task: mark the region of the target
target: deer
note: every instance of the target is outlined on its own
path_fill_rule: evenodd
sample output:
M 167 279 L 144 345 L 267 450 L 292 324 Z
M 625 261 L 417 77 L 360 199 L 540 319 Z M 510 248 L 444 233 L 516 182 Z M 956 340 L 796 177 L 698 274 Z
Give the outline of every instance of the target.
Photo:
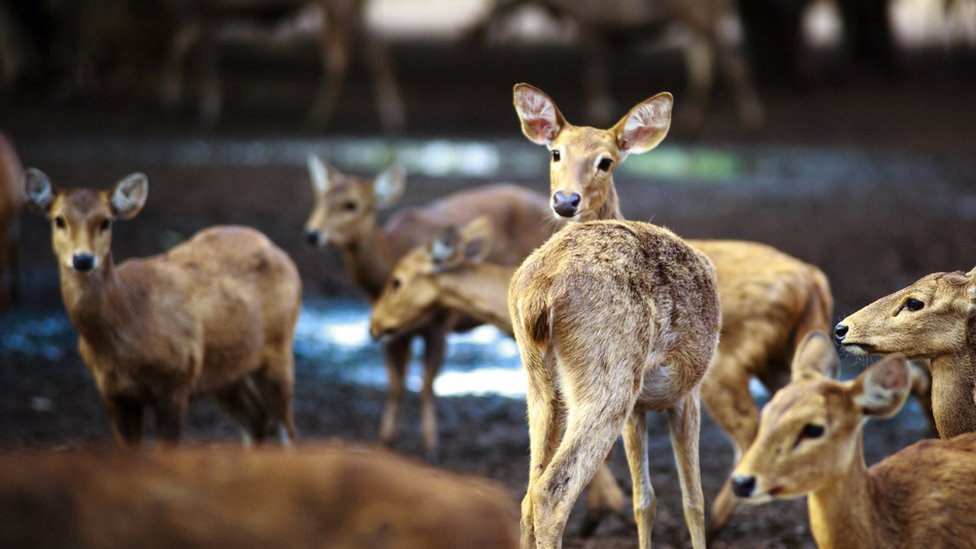
M 115 263 L 111 248 L 114 221 L 132 219 L 143 209 L 148 197 L 148 178 L 138 171 L 121 179 L 109 190 L 55 187 L 44 172 L 32 167 L 25 171 L 24 184 L 29 208 L 50 220 L 52 245 L 58 266 L 61 292 L 67 315 L 79 335 L 78 350 L 97 387 L 117 442 L 137 446 L 143 437 L 144 410 L 153 410 L 157 438 L 170 445 L 179 442 L 190 399 L 209 395 L 241 427 L 245 442 L 259 441 L 277 433 L 288 443 L 296 437 L 291 408 L 294 377 L 292 345 L 301 299 L 301 281 L 292 259 L 259 231 L 242 226 L 216 226 L 205 229 L 163 254 Z
M 926 275 L 910 285 L 870 304 L 843 319 L 834 329 L 834 336 L 846 351 L 855 355 L 885 355 L 899 353 L 911 359 L 928 360 L 931 368 L 931 404 L 936 428 L 941 438 L 950 438 L 976 430 L 976 401 L 974 397 L 974 377 L 976 373 L 976 323 L 972 319 L 972 313 L 976 308 L 976 267 L 968 272 L 939 272 Z
M 19 157 L 10 139 L 0 132 L 0 309 L 10 306 L 19 293 L 20 285 L 20 267 L 19 263 L 20 245 L 20 211 L 25 199 L 20 185 L 23 169 Z
M 508 288 L 517 267 L 487 262 L 486 258 L 492 246 L 494 228 L 489 218 L 481 216 L 463 226 L 448 225 L 430 242 L 416 247 L 400 259 L 371 311 L 370 332 L 373 337 L 389 337 L 413 329 L 433 310 L 439 308 L 450 309 L 493 326 L 512 337 L 514 333 L 507 303 Z M 599 468 L 590 485 L 582 533 L 585 538 L 591 535 L 607 513 L 623 513 L 627 499 L 605 463 Z
M 734 471 L 732 482 L 738 500 L 753 504 L 807 496 L 810 525 L 818 547 L 962 547 L 976 539 L 976 519 L 971 511 L 976 493 L 976 434 L 968 433 L 949 439 L 920 440 L 867 469 L 864 459 L 862 427 L 867 419 L 892 417 L 902 408 L 911 388 L 909 365 L 903 355 L 893 354 L 871 365 L 854 380 L 839 383 L 831 377 L 839 368 L 839 359 L 826 333 L 813 331 L 798 349 L 792 367 L 792 381 L 764 408 L 758 435 Z
M 317 38 L 323 78 L 319 84 L 306 118 L 308 125 L 321 130 L 332 121 L 347 78 L 349 68 L 357 53 L 361 53 L 371 69 L 380 122 L 387 132 L 401 131 L 405 124 L 405 111 L 390 59 L 381 38 L 370 31 L 366 22 L 367 0 L 251 0 L 243 3 L 238 0 L 208 0 L 204 2 L 167 1 L 172 2 L 178 25 L 170 42 L 160 99 L 164 106 L 174 106 L 181 100 L 183 84 L 183 69 L 188 55 L 195 47 L 199 47 L 200 71 L 203 82 L 199 102 L 200 119 L 211 126 L 220 118 L 223 102 L 218 67 L 218 41 L 222 33 L 238 24 L 263 27 L 301 18 L 303 14 L 312 13 L 318 18 Z
M 699 131 L 703 121 L 717 65 L 721 66 L 733 88 L 739 117 L 743 125 L 750 129 L 759 129 L 764 123 L 765 113 L 754 87 L 748 62 L 739 50 L 734 38 L 724 27 L 725 21 L 738 19 L 734 2 L 703 0 L 616 0 L 610 4 L 589 2 L 581 0 L 495 0 L 488 12 L 466 31 L 467 40 L 480 40 L 492 24 L 527 5 L 540 6 L 554 16 L 570 22 L 580 35 L 587 51 L 582 80 L 587 104 L 587 118 L 599 123 L 611 120 L 614 103 L 608 88 L 610 79 L 606 69 L 616 54 L 612 48 L 623 40 L 637 42 L 651 38 L 662 43 L 661 36 L 675 30 L 679 32 L 688 75 L 687 101 L 682 112 L 683 124 L 689 132 Z
M 323 443 L 297 446 L 287 451 L 267 446 L 246 451 L 226 445 L 203 447 L 190 446 L 128 451 L 101 447 L 63 451 L 45 450 L 6 452 L 0 458 L 0 508 L 6 520 L 0 522 L 0 543 L 6 547 L 232 547 L 395 547 L 409 549 L 476 547 L 516 549 L 518 541 L 518 510 L 509 492 L 490 481 L 431 468 L 375 448 Z
M 313 154 L 307 163 L 316 204 L 305 224 L 307 243 L 317 247 L 328 246 L 339 251 L 346 271 L 357 287 L 374 303 L 380 295 L 398 259 L 415 247 L 430 240 L 445 226 L 485 215 L 505 230 L 496 235 L 496 243 L 489 256 L 491 261 L 504 265 L 517 265 L 535 248 L 550 236 L 553 224 L 547 220 L 548 204 L 544 197 L 523 187 L 511 184 L 496 184 L 453 193 L 422 208 L 401 209 L 380 226 L 377 213 L 394 205 L 405 191 L 405 174 L 398 166 L 392 166 L 370 179 L 345 174 Z M 479 324 L 444 309 L 438 309 L 429 313 L 413 330 L 381 339 L 388 378 L 388 392 L 380 427 L 380 441 L 391 446 L 395 440 L 401 405 L 405 390 L 405 376 L 412 338 L 419 337 L 424 341 L 424 364 L 421 394 L 421 435 L 426 458 L 432 462 L 437 460 L 437 433 L 435 399 L 433 382 L 443 362 L 447 335 L 454 329 L 466 329 Z

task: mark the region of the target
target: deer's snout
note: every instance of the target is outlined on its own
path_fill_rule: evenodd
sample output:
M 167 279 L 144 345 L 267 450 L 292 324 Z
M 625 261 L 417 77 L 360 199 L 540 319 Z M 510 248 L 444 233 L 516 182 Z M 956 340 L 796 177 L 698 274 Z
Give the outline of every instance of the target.
M 312 229 L 306 231 L 306 237 L 307 243 L 311 246 L 316 247 L 321 245 L 322 238 L 321 237 L 321 233 L 316 230 Z
M 77 253 L 72 256 L 72 265 L 75 270 L 81 272 L 87 272 L 91 270 L 95 267 L 95 258 L 93 254 L 89 253 Z
M 577 214 L 581 200 L 581 195 L 575 192 L 567 195 L 561 191 L 556 191 L 552 197 L 552 209 L 561 217 L 571 218 Z
M 751 496 L 756 486 L 756 479 L 753 475 L 748 477 L 741 475 L 734 475 L 731 480 L 733 493 L 737 496 L 743 498 L 747 498 Z
M 842 342 L 847 334 L 849 329 L 845 324 L 839 322 L 836 326 L 834 330 L 834 334 L 837 340 Z

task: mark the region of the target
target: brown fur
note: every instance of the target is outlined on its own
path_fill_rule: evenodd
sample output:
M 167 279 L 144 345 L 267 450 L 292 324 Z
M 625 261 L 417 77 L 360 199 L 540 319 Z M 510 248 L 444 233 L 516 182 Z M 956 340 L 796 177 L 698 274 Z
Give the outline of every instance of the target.
M 11 142 L 4 134 L 0 133 L 0 309 L 7 307 L 17 295 L 20 281 L 19 266 L 19 250 L 20 210 L 24 200 L 20 184 L 23 169 L 19 158 Z
M 891 417 L 902 407 L 910 389 L 910 375 L 905 358 L 895 356 L 878 362 L 853 381 L 841 383 L 824 376 L 827 368 L 836 367 L 838 360 L 827 337 L 820 332 L 798 351 L 794 367 L 795 380 L 776 395 L 764 411 L 758 436 L 734 472 L 741 479 L 753 478 L 755 484 L 747 501 L 754 503 L 807 495 L 812 531 L 819 547 L 878 547 L 905 548 L 928 547 L 969 547 L 976 538 L 976 519 L 972 512 L 976 474 L 976 434 L 967 434 L 948 440 L 927 440 L 914 444 L 868 469 L 864 464 L 862 426 L 867 417 Z M 810 423 L 824 427 L 823 435 L 811 438 L 800 435 Z M 829 351 L 830 361 L 822 359 Z
M 702 398 L 709 413 L 729 436 L 735 448 L 736 459 L 752 441 L 758 427 L 759 414 L 749 389 L 750 380 L 756 376 L 772 394 L 789 379 L 789 365 L 797 342 L 812 329 L 829 331 L 833 302 L 826 276 L 817 268 L 763 244 L 739 241 L 715 240 L 688 240 L 689 244 L 705 253 L 715 265 L 722 311 L 722 331 L 715 363 L 702 386 Z M 622 219 L 612 171 L 630 154 L 626 146 L 636 138 L 627 134 L 628 123 L 638 121 L 636 137 L 645 139 L 646 143 L 637 143 L 637 153 L 653 148 L 665 137 L 670 124 L 670 94 L 658 94 L 637 105 L 613 127 L 607 130 L 575 126 L 567 122 L 551 98 L 540 90 L 524 84 L 515 86 L 515 105 L 527 137 L 560 152 L 560 159 L 550 162 L 550 193 L 578 193 L 581 198 L 579 212 L 569 222 L 596 219 Z M 726 482 L 712 506 L 711 533 L 716 533 L 726 524 L 734 508 L 730 487 Z M 597 169 L 599 159 L 610 159 L 612 163 L 608 171 Z M 539 127 L 550 132 L 540 138 Z
M 79 450 L 60 453 L 40 452 L 0 456 L 0 545 L 7 547 L 148 547 L 237 547 L 432 548 L 515 548 L 517 544 L 517 514 L 514 502 L 503 489 L 486 481 L 435 470 L 377 450 L 336 445 L 322 445 L 289 450 L 263 449 L 244 452 L 233 448 L 175 448 L 162 451 Z
M 399 210 L 382 228 L 377 221 L 377 211 L 393 204 L 403 192 L 403 175 L 393 168 L 370 180 L 347 175 L 313 157 L 308 160 L 316 203 L 305 226 L 310 238 L 320 245 L 325 244 L 338 248 L 351 278 L 375 302 L 387 283 L 397 261 L 415 247 L 427 243 L 446 225 L 460 223 L 484 215 L 496 226 L 506 228 L 496 235 L 490 256 L 491 261 L 504 265 L 516 265 L 551 234 L 553 224 L 546 221 L 548 205 L 544 197 L 521 187 L 509 184 L 495 185 L 454 193 L 425 207 Z M 457 315 L 442 309 L 430 309 L 425 317 L 417 320 L 412 329 L 383 341 L 389 384 L 388 396 L 380 429 L 380 439 L 389 445 L 394 440 L 405 387 L 405 372 L 409 356 L 410 340 L 417 335 L 425 339 L 424 371 L 421 398 L 422 413 L 421 417 L 424 446 L 430 459 L 436 456 L 437 433 L 433 383 L 443 361 L 447 334 L 455 327 L 465 328 L 478 324 L 469 320 L 457 325 Z
M 682 488 L 685 514 L 695 547 L 704 546 L 703 502 L 698 467 L 698 388 L 716 349 L 720 319 L 718 297 L 711 262 L 672 233 L 644 222 L 604 221 L 572 225 L 559 232 L 526 259 L 513 276 L 509 292 L 509 304 L 515 335 L 529 379 L 528 400 L 531 457 L 529 485 L 522 509 L 522 546 L 559 547 L 569 510 L 585 484 L 591 480 L 619 433 L 623 432 L 634 485 L 634 505 L 641 545 L 649 547 L 655 505 L 647 468 L 646 411 L 667 410 Z
M 291 409 L 293 378 L 292 340 L 300 306 L 301 282 L 292 260 L 258 231 L 243 227 L 223 226 L 207 228 L 163 255 L 129 260 L 115 266 L 111 252 L 111 220 L 132 218 L 144 204 L 148 184 L 140 174 L 121 180 L 111 192 L 91 189 L 56 190 L 42 173 L 33 170 L 28 173 L 28 191 L 32 205 L 52 221 L 52 241 L 60 272 L 61 292 L 69 318 L 79 333 L 79 352 L 96 382 L 118 440 L 137 444 L 142 437 L 143 412 L 147 406 L 155 411 L 158 437 L 178 441 L 190 398 L 210 394 L 249 434 L 259 440 L 273 433 L 277 423 L 283 426 L 292 440 L 295 435 Z M 96 264 L 90 272 L 75 271 L 71 262 L 77 253 L 92 253 Z M 115 199 L 125 189 L 132 201 L 130 209 L 120 211 Z M 134 178 L 141 178 L 142 187 L 127 187 Z
M 922 278 L 906 288 L 880 299 L 845 318 L 838 326 L 848 328 L 841 341 L 845 349 L 855 354 L 880 354 L 901 353 L 913 359 L 929 359 L 931 368 L 932 412 L 941 438 L 949 438 L 967 432 L 976 431 L 976 403 L 974 399 L 974 379 L 976 375 L 976 323 L 972 320 L 976 305 L 976 283 L 973 270 L 968 273 L 933 273 Z M 920 300 L 925 306 L 916 312 L 905 307 L 909 298 Z

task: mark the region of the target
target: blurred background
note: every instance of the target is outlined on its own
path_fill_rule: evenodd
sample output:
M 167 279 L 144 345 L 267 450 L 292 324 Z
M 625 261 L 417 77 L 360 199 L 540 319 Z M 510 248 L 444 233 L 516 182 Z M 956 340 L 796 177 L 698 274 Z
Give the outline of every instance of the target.
M 623 163 L 615 178 L 626 216 L 668 226 L 686 237 L 761 240 L 820 267 L 831 278 L 838 318 L 933 271 L 971 269 L 976 263 L 971 236 L 976 228 L 976 0 L 747 0 L 733 1 L 569 0 L 5 0 L 0 3 L 0 129 L 11 139 L 24 165 L 40 167 L 60 186 L 108 187 L 127 173 L 143 170 L 151 180 L 148 205 L 136 219 L 115 226 L 115 259 L 157 254 L 209 224 L 236 223 L 256 226 L 291 254 L 303 275 L 305 302 L 298 335 L 297 423 L 304 436 L 375 440 L 386 379 L 379 348 L 367 335 L 367 307 L 332 250 L 306 246 L 302 228 L 313 202 L 304 160 L 317 153 L 347 172 L 371 176 L 396 161 L 407 170 L 407 190 L 399 206 L 419 206 L 457 189 L 507 180 L 547 193 L 548 153 L 523 138 L 512 105 L 512 84 L 525 81 L 548 91 L 571 123 L 607 127 L 643 98 L 667 89 L 677 98 L 674 126 L 661 148 Z M 63 311 L 47 221 L 23 211 L 20 221 L 19 295 L 0 317 L 0 447 L 74 445 L 108 438 L 103 412 L 75 348 L 76 336 Z M 441 395 L 479 395 L 440 400 L 443 464 L 500 479 L 520 497 L 525 475 L 524 385 L 514 342 L 490 327 L 454 337 L 436 391 Z M 759 509 L 731 526 L 717 546 L 802 546 L 811 544 L 802 503 L 785 514 Z M 867 449 L 872 460 L 928 433 L 917 407 Z M 702 447 L 715 461 L 705 478 L 705 494 L 713 494 L 727 472 L 732 452 L 709 423 Z M 663 495 L 654 542 L 683 545 L 680 502 Z M 234 438 L 233 426 L 202 402 L 191 417 L 191 436 Z M 419 455 L 416 399 L 407 403 L 399 450 Z M 666 439 L 659 439 L 652 460 L 655 486 L 675 482 Z M 629 547 L 633 533 L 620 521 L 602 527 L 607 538 Z M 410 388 L 419 386 L 419 370 L 411 369 Z M 865 363 L 844 359 L 852 373 Z

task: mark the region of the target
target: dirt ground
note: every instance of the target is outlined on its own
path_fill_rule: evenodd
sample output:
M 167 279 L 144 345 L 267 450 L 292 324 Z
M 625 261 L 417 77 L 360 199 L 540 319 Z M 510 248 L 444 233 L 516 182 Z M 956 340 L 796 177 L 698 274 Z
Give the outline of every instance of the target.
M 976 234 L 976 105 L 976 72 L 971 65 L 934 58 L 909 59 L 901 75 L 890 80 L 866 74 L 829 72 L 801 87 L 765 85 L 760 90 L 768 110 L 768 127 L 756 134 L 740 130 L 724 91 L 717 93 L 701 135 L 669 137 L 668 144 L 714 147 L 745 159 L 746 175 L 722 184 L 702 180 L 617 178 L 626 215 L 666 225 L 687 237 L 762 240 L 819 266 L 830 276 L 837 302 L 837 318 L 932 271 L 966 269 L 976 264 L 970 235 Z M 377 136 L 378 128 L 366 75 L 356 71 L 337 120 L 327 134 L 301 130 L 301 114 L 312 87 L 310 79 L 294 76 L 315 64 L 298 61 L 280 74 L 267 63 L 242 71 L 244 59 L 229 59 L 229 111 L 215 130 L 201 131 L 188 111 L 165 115 L 151 103 L 143 82 L 121 92 L 54 102 L 43 89 L 26 89 L 5 97 L 0 105 L 0 126 L 17 142 L 25 164 L 43 168 L 57 184 L 107 186 L 131 170 L 146 171 L 152 183 L 149 204 L 136 220 L 116 225 L 114 250 L 118 259 L 157 252 L 169 241 L 214 223 L 244 223 L 261 229 L 292 255 L 302 272 L 307 296 L 355 296 L 334 252 L 307 249 L 300 233 L 311 199 L 302 162 L 270 162 L 263 164 L 183 165 L 153 151 L 155 144 L 183 139 L 260 141 L 288 138 L 328 141 L 331 137 Z M 524 147 L 511 109 L 510 84 L 527 80 L 549 90 L 571 121 L 583 108 L 576 74 L 579 52 L 471 51 L 460 56 L 441 45 L 406 45 L 393 51 L 409 112 L 406 138 L 504 139 L 502 149 Z M 0 448 L 71 447 L 105 440 L 109 432 L 93 386 L 76 355 L 55 362 L 39 356 L 6 359 L 0 370 Z M 523 402 L 499 397 L 440 398 L 441 466 L 496 479 L 520 499 L 525 486 L 528 441 Z M 326 379 L 306 360 L 297 366 L 295 409 L 298 428 L 303 439 L 375 440 L 385 392 Z M 813 547 L 803 501 L 793 501 L 740 509 L 713 547 Z M 10 320 L 61 308 L 46 222 L 28 214 L 23 224 L 24 294 L 20 304 L 3 314 Z M 652 480 L 659 500 L 653 541 L 659 548 L 689 545 L 664 416 L 650 420 Z M 661 89 L 681 90 L 681 69 L 673 57 L 648 58 L 631 56 L 615 62 L 613 87 L 623 108 Z M 894 420 L 865 426 L 869 463 L 929 434 L 914 402 Z M 731 466 L 731 450 L 718 429 L 707 419 L 702 434 L 702 474 L 707 502 L 717 491 Z M 592 539 L 578 538 L 579 516 L 573 516 L 567 534 L 567 547 L 630 547 L 636 543 L 636 529 L 614 516 L 607 519 Z M 236 439 L 236 429 L 207 401 L 193 406 L 188 435 L 193 440 Z M 420 205 L 451 190 L 486 181 L 411 177 L 403 206 Z M 406 402 L 398 451 L 419 457 L 418 402 L 413 394 Z M 122 142 L 121 150 L 103 155 L 83 147 L 86 142 Z M 629 484 L 622 451 L 617 451 L 613 465 L 619 481 Z M 545 192 L 545 173 L 514 180 Z M 847 376 L 865 363 L 846 359 Z M 135 145 L 139 152 L 127 157 L 125 144 Z

